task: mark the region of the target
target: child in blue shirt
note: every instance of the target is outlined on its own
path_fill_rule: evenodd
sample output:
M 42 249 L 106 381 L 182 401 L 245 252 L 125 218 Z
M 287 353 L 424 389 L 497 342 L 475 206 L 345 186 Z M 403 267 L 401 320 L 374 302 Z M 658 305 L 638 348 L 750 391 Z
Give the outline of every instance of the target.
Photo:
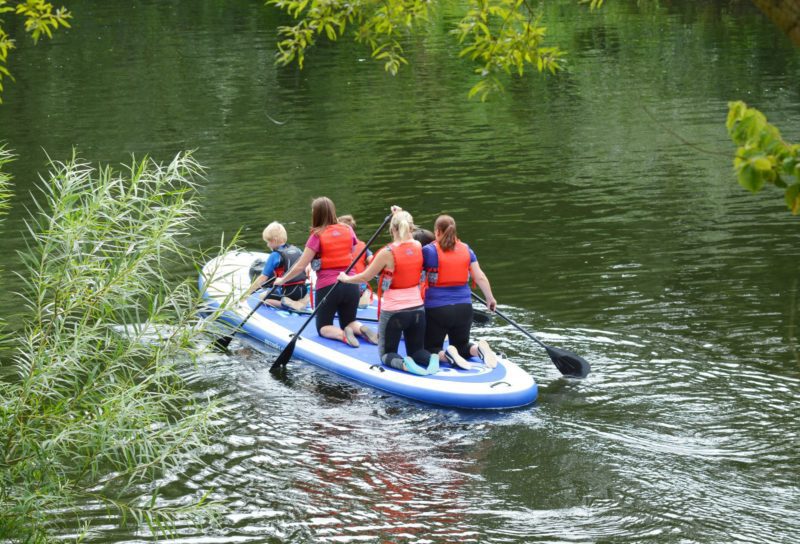
M 283 276 L 302 255 L 302 250 L 293 245 L 287 243 L 287 233 L 283 225 L 277 222 L 272 222 L 264 229 L 262 236 L 271 252 L 263 267 L 261 273 L 247 291 L 246 296 L 262 287 L 270 287 L 275 278 Z M 299 311 L 305 309 L 309 300 L 309 291 L 306 285 L 306 274 L 303 272 L 272 292 L 265 303 L 274 307 L 280 307 L 284 306 Z

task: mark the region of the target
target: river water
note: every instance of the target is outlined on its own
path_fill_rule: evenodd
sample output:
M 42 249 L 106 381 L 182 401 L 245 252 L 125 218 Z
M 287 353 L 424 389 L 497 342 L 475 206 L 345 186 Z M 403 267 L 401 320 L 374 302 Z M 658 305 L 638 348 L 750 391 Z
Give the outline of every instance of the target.
M 733 150 L 724 129 L 728 101 L 740 99 L 761 109 L 789 141 L 800 142 L 800 52 L 746 1 L 612 1 L 593 14 L 569 1 L 546 3 L 548 32 L 568 53 L 568 71 L 554 78 L 528 77 L 485 104 L 465 99 L 473 77 L 446 32 L 456 11 L 444 8 L 432 22 L 433 34 L 408 44 L 410 65 L 392 79 L 356 45 L 322 46 L 310 54 L 304 71 L 272 65 L 279 17 L 256 1 L 137 1 L 121 4 L 73 0 L 74 28 L 34 47 L 21 41 L 10 66 L 18 81 L 8 84 L 0 114 L 2 136 L 21 158 L 12 166 L 19 193 L 2 242 L 8 270 L 22 241 L 23 206 L 47 158 L 67 159 L 74 148 L 86 160 L 119 163 L 148 153 L 161 161 L 189 148 L 209 170 L 201 192 L 205 216 L 192 243 L 209 249 L 242 228 L 242 246 L 261 250 L 260 231 L 267 222 L 280 219 L 298 244 L 305 238 L 311 197 L 328 194 L 341 212 L 355 214 L 362 239 L 376 229 L 392 203 L 404 206 L 427 228 L 441 211 L 452 214 L 488 274 L 503 311 L 548 343 L 580 354 L 594 365 L 585 381 L 563 379 L 540 347 L 499 320 L 476 330 L 534 375 L 541 386 L 539 402 L 527 409 L 487 414 L 420 406 L 351 384 L 297 362 L 282 381 L 268 374 L 271 358 L 243 350 L 230 357 L 210 356 L 188 376 L 198 393 L 222 399 L 231 414 L 219 423 L 223 436 L 198 462 L 164 478 L 166 499 L 179 505 L 209 489 L 228 509 L 213 527 L 179 527 L 177 542 L 513 542 L 800 542 L 800 424 L 800 356 L 797 349 L 800 220 L 788 213 L 777 189 L 753 196 L 737 186 L 731 167 Z M 140 542 L 153 540 L 147 530 L 119 529 L 105 511 L 87 504 L 94 542 Z M 17 287 L 7 273 L 6 305 Z

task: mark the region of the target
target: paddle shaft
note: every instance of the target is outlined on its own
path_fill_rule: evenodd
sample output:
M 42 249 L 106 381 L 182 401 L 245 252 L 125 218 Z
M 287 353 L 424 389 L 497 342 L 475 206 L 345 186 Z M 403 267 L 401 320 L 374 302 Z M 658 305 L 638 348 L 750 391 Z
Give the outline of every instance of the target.
M 590 364 L 580 356 L 569 351 L 545 345 L 544 343 L 509 318 L 498 311 L 495 312 L 517 329 L 533 340 L 546 350 L 551 360 L 560 372 L 564 375 L 575 377 L 583 378 L 587 376 L 591 370 Z M 485 304 L 487 303 L 473 292 L 473 297 Z
M 237 330 L 241 329 L 241 328 L 260 307 L 264 305 L 266 301 L 279 286 L 274 286 L 262 297 L 261 297 L 259 301 L 255 307 L 249 312 L 245 318 L 240 324 Z
M 261 298 L 259 302 L 247 315 L 233 331 L 230 335 L 221 338 L 215 341 L 213 345 L 226 349 L 235 335 L 247 322 L 254 313 L 262 306 L 278 286 L 274 286 Z M 265 281 L 262 285 L 266 284 L 275 279 L 274 276 Z
M 505 315 L 499 310 L 495 308 L 495 313 L 501 317 L 518 330 L 533 340 L 541 346 L 547 349 L 547 346 L 537 338 L 533 335 L 524 329 L 511 319 Z M 485 300 L 475 293 L 471 292 L 472 296 L 479 301 L 488 307 L 488 305 Z
M 297 339 L 323 305 L 327 299 L 340 283 L 338 280 L 315 307 L 301 327 L 295 332 L 290 342 L 276 359 L 271 368 L 273 369 L 280 364 L 285 365 L 291 357 Z M 370 246 L 392 218 L 392 214 L 386 216 L 383 222 L 374 234 L 370 238 L 360 252 L 343 273 L 348 274 L 351 270 L 362 257 Z

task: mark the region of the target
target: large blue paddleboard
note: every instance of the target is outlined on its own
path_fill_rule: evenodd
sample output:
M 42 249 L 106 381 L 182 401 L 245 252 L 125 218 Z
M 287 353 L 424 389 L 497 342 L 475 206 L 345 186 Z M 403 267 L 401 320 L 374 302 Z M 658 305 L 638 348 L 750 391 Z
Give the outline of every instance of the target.
M 312 321 L 305 329 L 295 345 L 293 357 L 354 381 L 403 397 L 440 406 L 477 409 L 500 409 L 524 406 L 534 402 L 538 393 L 537 385 L 531 376 L 517 365 L 501 357 L 497 366 L 491 370 L 478 359 L 473 359 L 473 369 L 465 370 L 444 364 L 436 375 L 419 376 L 381 365 L 376 346 L 363 341 L 359 349 L 319 336 Z M 199 280 L 201 289 L 210 309 L 215 310 L 225 303 L 230 307 L 219 315 L 218 320 L 236 328 L 242 321 L 258 303 L 258 294 L 238 304 L 229 303 L 238 299 L 251 283 L 249 268 L 255 260 L 266 258 L 266 254 L 239 251 L 228 253 L 209 262 L 204 267 Z M 307 319 L 308 315 L 262 305 L 237 334 L 246 336 L 250 346 L 283 349 Z M 359 318 L 375 317 L 375 307 L 359 310 Z M 405 347 L 401 344 L 399 351 L 405 355 Z

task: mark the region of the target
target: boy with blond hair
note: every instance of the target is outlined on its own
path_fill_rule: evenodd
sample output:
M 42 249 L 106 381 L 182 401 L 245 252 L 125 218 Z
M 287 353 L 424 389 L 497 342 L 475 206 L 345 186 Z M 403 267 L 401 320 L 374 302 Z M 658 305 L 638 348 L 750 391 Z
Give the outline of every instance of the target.
M 245 296 L 247 296 L 261 287 L 270 287 L 275 278 L 282 277 L 302 255 L 302 250 L 291 244 L 287 244 L 287 233 L 285 227 L 277 221 L 273 221 L 263 229 L 262 237 L 271 251 L 271 253 L 266 261 L 260 274 L 249 288 Z M 276 308 L 285 307 L 299 311 L 305 309 L 309 299 L 309 292 L 306 283 L 306 273 L 302 272 L 274 290 L 269 296 L 265 303 Z

